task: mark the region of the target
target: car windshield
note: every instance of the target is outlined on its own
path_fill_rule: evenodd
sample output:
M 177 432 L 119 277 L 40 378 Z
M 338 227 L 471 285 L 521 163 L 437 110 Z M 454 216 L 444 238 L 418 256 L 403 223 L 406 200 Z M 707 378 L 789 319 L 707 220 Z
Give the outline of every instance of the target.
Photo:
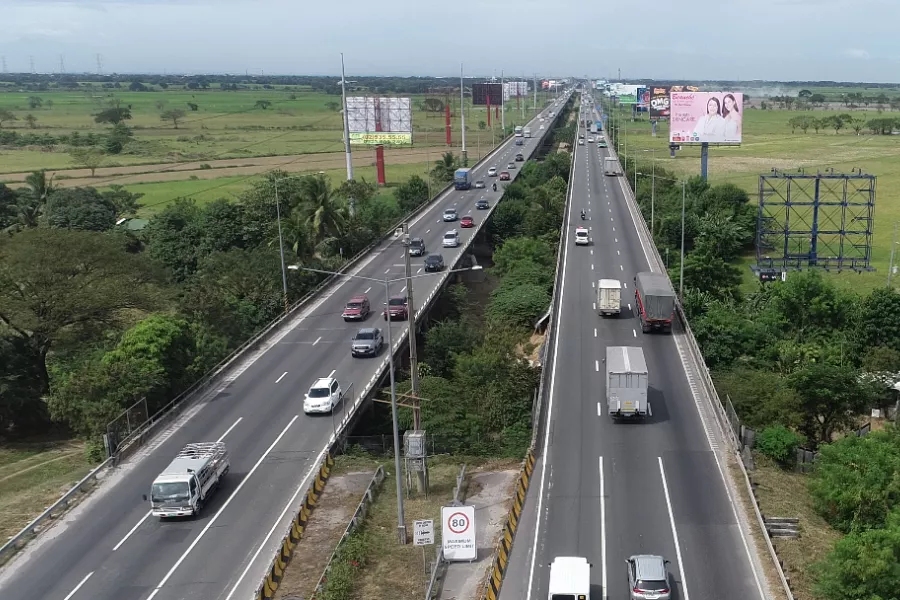
M 427 257 L 426 262 L 431 263 L 438 263 L 442 260 L 439 257 L 435 256 L 431 256 Z
M 405 304 L 405 298 L 393 298 L 389 300 L 389 305 L 394 306 L 401 306 Z
M 444 237 L 446 239 L 451 239 L 456 237 L 456 235 L 451 233 L 447 233 Z
M 422 245 L 424 244 L 423 240 L 419 239 L 414 239 L 411 241 L 411 245 L 418 246 Z
M 189 486 L 187 482 L 169 482 L 167 483 L 153 483 L 151 491 L 151 498 L 152 502 L 161 503 L 167 503 L 185 501 L 189 499 Z
M 361 302 L 354 301 L 347 303 L 347 308 L 360 308 L 362 304 Z
M 456 211 L 453 209 L 447 209 L 446 211 L 445 209 L 445 214 L 454 214 Z
M 329 388 L 325 387 L 320 388 L 310 388 L 308 395 L 311 398 L 325 398 L 329 396 Z
M 370 340 L 374 339 L 374 332 L 368 331 L 359 331 L 356 337 L 357 340 Z

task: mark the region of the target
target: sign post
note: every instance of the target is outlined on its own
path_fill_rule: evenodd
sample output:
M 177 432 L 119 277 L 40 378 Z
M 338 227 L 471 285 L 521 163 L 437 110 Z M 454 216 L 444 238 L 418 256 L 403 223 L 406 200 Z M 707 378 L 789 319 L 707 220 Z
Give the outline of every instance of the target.
M 428 520 L 414 520 L 414 546 L 422 546 L 423 565 L 423 569 L 426 579 L 428 578 L 428 572 L 425 547 L 427 545 L 433 545 L 435 541 L 434 536 L 434 521 L 430 519 Z
M 441 513 L 442 519 L 442 542 L 444 557 L 449 561 L 471 561 L 477 559 L 477 552 L 475 528 L 475 506 L 444 506 Z

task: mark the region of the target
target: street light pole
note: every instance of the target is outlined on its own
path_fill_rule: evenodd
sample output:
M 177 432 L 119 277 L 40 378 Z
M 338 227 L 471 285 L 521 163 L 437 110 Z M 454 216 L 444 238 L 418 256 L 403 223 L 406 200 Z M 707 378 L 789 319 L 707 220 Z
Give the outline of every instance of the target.
M 353 180 L 353 170 L 351 148 L 349 134 L 349 120 L 347 107 L 346 86 L 346 80 L 344 62 L 344 56 L 341 52 L 341 61 L 342 77 L 341 81 L 343 113 L 343 130 L 345 149 L 347 176 L 348 181 Z M 351 216 L 355 215 L 355 202 L 351 197 L 348 201 L 348 209 Z
M 680 301 L 683 305 L 683 290 L 684 268 L 685 250 L 684 246 L 685 242 L 685 207 L 686 183 L 683 179 L 682 184 L 682 202 L 681 225 L 681 256 L 680 265 L 679 288 L 679 295 Z
M 397 511 L 398 524 L 397 528 L 399 544 L 407 545 L 407 534 L 404 511 L 404 498 L 402 486 L 399 431 L 398 415 L 394 369 L 393 346 L 391 320 L 389 310 L 389 304 L 387 304 L 387 324 L 388 340 L 389 370 L 391 393 L 391 401 L 395 467 L 396 475 Z M 390 301 L 389 280 L 385 277 L 384 284 L 386 303 Z
M 501 71 L 501 128 L 503 136 L 505 138 L 505 86 L 504 73 L 505 72 Z
M 655 150 L 654 150 L 652 166 L 651 185 L 651 225 L 650 229 L 651 235 L 651 239 L 653 239 L 654 232 L 655 212 Z
M 414 397 L 413 420 L 415 430 L 421 430 L 421 417 L 419 403 L 419 380 L 417 362 L 416 320 L 414 303 L 411 264 L 411 259 L 408 251 L 405 251 L 405 273 L 407 292 L 407 300 L 409 331 L 410 363 L 410 374 L 412 393 Z M 403 226 L 405 242 L 409 242 L 409 224 L 404 222 Z
M 289 309 L 289 304 L 287 283 L 286 276 L 286 268 L 284 256 L 284 250 L 282 230 L 280 215 L 280 201 L 278 191 L 278 183 L 276 178 L 274 184 L 275 191 L 276 209 L 279 243 L 280 258 L 283 284 L 283 296 L 285 313 L 287 313 Z
M 463 167 L 467 166 L 467 153 L 466 140 L 465 117 L 464 88 L 463 65 L 461 62 L 460 73 L 460 104 L 461 126 L 461 135 L 462 145 L 461 152 Z

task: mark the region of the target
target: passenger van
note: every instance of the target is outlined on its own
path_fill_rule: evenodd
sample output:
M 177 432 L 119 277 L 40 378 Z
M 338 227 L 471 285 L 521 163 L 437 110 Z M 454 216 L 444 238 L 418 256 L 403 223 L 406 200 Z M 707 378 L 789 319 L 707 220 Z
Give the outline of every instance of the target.
M 591 565 L 584 557 L 555 557 L 550 566 L 550 572 L 548 600 L 590 600 L 590 573 Z

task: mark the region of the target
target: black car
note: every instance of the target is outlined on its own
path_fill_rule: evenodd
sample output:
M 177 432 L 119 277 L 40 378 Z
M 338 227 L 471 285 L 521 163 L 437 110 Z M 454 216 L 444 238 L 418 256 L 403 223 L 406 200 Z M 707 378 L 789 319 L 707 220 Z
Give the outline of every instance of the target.
M 426 272 L 442 271 L 444 268 L 444 261 L 442 256 L 437 254 L 429 254 L 425 259 L 424 264 L 424 268 Z
M 413 238 L 408 245 L 409 251 L 410 256 L 421 256 L 425 254 L 425 244 L 423 238 Z
M 480 198 L 476 203 L 476 209 L 481 210 L 485 210 L 490 208 L 490 206 L 487 200 L 483 198 Z

